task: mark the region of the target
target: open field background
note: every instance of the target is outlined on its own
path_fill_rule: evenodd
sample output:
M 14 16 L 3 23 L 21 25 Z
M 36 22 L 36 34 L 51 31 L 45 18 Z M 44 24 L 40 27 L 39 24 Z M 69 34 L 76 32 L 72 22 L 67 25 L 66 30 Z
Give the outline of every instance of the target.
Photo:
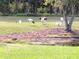
M 48 28 L 57 28 L 57 25 L 55 25 L 56 22 L 60 20 L 60 18 L 58 17 L 48 17 L 48 24 L 46 26 L 41 23 L 39 19 L 39 17 L 8 17 L 4 16 L 6 17 L 0 17 L 0 34 L 8 34 L 15 33 L 19 32 L 17 33 L 21 32 L 19 33 L 24 32 L 33 31 L 40 30 Z M 76 17 L 73 24 L 73 29 L 78 29 L 79 27 L 79 20 L 78 22 L 79 18 L 77 17 Z M 29 18 L 33 18 L 36 22 L 33 26 L 33 24 L 28 22 L 27 19 Z M 20 19 L 22 20 L 22 24 L 15 23 Z
M 0 21 L 5 21 L 10 22 L 14 22 L 20 19 L 24 20 L 22 21 L 28 21 L 25 19 L 31 18 L 38 22 L 41 21 L 38 19 L 42 16 L 38 17 L 24 17 L 20 16 L 22 17 L 18 16 L 0 16 Z M 52 16 L 46 18 L 48 18 L 48 21 L 56 21 L 60 20 L 60 17 L 57 17 L 53 16 L 51 17 Z M 79 17 L 75 17 L 75 21 L 79 21 Z M 70 18 L 69 16 L 68 18 Z
M 17 44 L 19 43 L 15 44 L 10 43 L 12 44 L 2 43 L 0 43 L 0 59 L 79 59 L 79 47 L 77 46 L 74 47 L 70 46 L 52 46 L 38 45 L 28 45 L 27 43 L 25 44 Z M 57 28 L 57 25 L 56 27 L 55 22 L 59 20 L 59 17 L 48 17 L 48 23 L 45 27 L 45 25 L 41 25 L 43 24 L 37 19 L 40 17 L 30 17 L 33 18 L 36 22 L 35 24 L 29 23 L 25 19 L 29 17 L 0 17 L 0 35 L 9 34 L 16 33 L 29 32 L 33 31 L 37 31 L 45 29 Z M 79 23 L 78 19 L 79 19 L 78 17 L 76 17 L 74 22 L 73 25 L 73 29 L 79 30 Z M 22 24 L 15 23 L 20 19 L 22 19 L 23 23 L 22 21 Z

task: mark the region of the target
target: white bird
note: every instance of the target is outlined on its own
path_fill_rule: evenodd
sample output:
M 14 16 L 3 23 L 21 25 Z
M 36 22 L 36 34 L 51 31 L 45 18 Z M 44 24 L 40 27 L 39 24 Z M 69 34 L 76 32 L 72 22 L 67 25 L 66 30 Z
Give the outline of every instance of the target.
M 32 22 L 34 20 L 30 18 L 26 20 L 30 21 L 28 22 Z
M 55 23 L 57 27 L 61 27 L 62 25 L 62 23 L 61 22 L 57 22 Z
M 64 18 L 62 17 L 61 16 L 60 21 L 62 24 L 63 26 L 64 24 Z
M 28 20 L 28 21 L 33 23 L 34 25 L 35 21 L 32 19 L 30 18 L 26 20 Z
M 62 28 L 64 25 L 64 20 L 62 16 L 60 19 L 61 20 L 55 23 L 55 25 L 57 26 L 57 30 L 59 28 Z
M 41 17 L 40 19 L 42 23 L 43 24 L 47 24 L 47 17 Z
M 22 22 L 22 20 L 20 18 L 17 23 L 21 24 Z
M 60 19 L 62 22 L 64 20 L 62 16 Z

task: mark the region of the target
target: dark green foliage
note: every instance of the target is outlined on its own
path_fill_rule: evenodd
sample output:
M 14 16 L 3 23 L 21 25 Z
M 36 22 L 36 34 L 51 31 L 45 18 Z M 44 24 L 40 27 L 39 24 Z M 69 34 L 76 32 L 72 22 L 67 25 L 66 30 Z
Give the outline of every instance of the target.
M 0 0 L 0 13 L 2 13 L 4 15 L 16 14 L 23 13 L 25 14 L 26 12 L 26 16 L 28 14 L 32 14 L 36 15 L 42 13 L 49 13 L 51 16 L 53 14 L 58 15 L 59 14 L 62 15 L 62 13 L 60 14 L 60 10 L 61 12 L 63 11 L 59 8 L 62 6 L 57 6 L 59 4 L 60 5 L 61 4 L 62 5 L 63 2 L 63 6 L 62 7 L 66 6 L 66 8 L 64 8 L 67 12 L 68 15 L 71 15 L 71 5 L 74 5 L 75 9 L 75 13 L 73 14 L 78 15 L 79 13 L 79 0 L 49 0 L 51 1 L 47 0 L 49 1 L 43 0 Z M 61 2 L 58 1 L 63 1 Z M 28 4 L 27 5 L 27 3 L 28 3 Z M 41 8 L 42 8 L 42 9 L 41 10 Z M 15 11 L 12 11 L 13 10 Z

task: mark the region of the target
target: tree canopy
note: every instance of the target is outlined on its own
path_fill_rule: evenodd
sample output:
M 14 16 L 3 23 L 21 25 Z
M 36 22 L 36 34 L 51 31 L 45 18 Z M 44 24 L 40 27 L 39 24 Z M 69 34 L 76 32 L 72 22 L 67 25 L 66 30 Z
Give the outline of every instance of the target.
M 79 13 L 79 0 L 0 0 L 0 14 L 4 14 L 2 15 L 8 14 L 6 15 L 12 14 L 23 13 L 27 15 L 28 14 L 36 14 L 36 15 L 41 13 L 45 13 L 46 15 L 46 13 L 52 15 L 52 14 L 55 15 L 62 15 L 63 10 L 63 6 L 64 8 L 66 5 L 66 9 L 65 9 L 67 12 L 67 14 L 71 15 L 71 10 L 70 10 L 72 5 L 74 5 L 75 10 L 75 14 L 78 15 Z

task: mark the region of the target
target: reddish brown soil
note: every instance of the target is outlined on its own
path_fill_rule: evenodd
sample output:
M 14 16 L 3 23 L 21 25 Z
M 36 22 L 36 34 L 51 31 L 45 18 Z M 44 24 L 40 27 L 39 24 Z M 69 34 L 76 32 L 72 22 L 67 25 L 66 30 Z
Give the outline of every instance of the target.
M 61 41 L 59 42 L 64 42 L 68 41 L 69 42 L 71 40 L 78 40 L 79 38 L 79 30 L 74 30 L 74 32 L 72 33 L 68 33 L 65 31 L 63 30 L 65 29 L 58 29 L 54 28 L 56 29 L 48 29 L 42 30 L 35 32 L 29 32 L 19 33 L 15 33 L 7 35 L 0 35 L 0 40 L 14 39 L 15 38 L 19 40 L 24 39 L 28 41 L 29 39 L 29 41 L 38 42 L 44 42 L 51 43 Z M 49 36 L 50 34 L 51 36 L 52 37 Z M 56 36 L 55 37 L 55 35 L 56 35 Z M 75 36 L 74 37 L 74 35 L 75 35 Z

